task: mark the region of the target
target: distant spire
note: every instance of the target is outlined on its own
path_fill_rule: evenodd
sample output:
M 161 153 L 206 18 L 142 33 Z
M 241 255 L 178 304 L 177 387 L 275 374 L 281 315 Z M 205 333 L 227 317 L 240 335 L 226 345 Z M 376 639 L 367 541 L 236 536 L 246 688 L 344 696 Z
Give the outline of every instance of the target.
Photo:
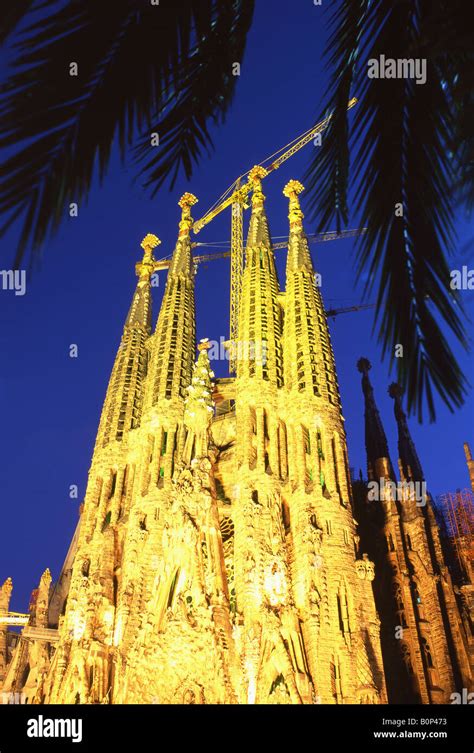
M 357 363 L 357 367 L 362 376 L 362 388 L 364 396 L 365 406 L 365 440 L 367 456 L 368 477 L 374 478 L 377 474 L 377 461 L 384 459 L 388 460 L 390 476 L 394 481 L 395 477 L 390 457 L 387 440 L 378 409 L 375 400 L 373 388 L 369 376 L 369 371 L 371 368 L 371 363 L 367 358 L 361 357 Z
M 401 470 L 406 480 L 411 480 L 417 482 L 421 482 L 425 480 L 424 474 L 408 427 L 406 414 L 403 410 L 401 399 L 403 394 L 401 387 L 396 383 L 392 383 L 389 387 L 388 391 L 390 396 L 394 399 L 394 412 L 398 427 L 398 448 Z
M 11 577 L 8 577 L 0 588 L 0 611 L 8 611 L 9 603 L 13 586 Z
M 464 448 L 468 469 L 471 485 L 473 491 L 474 493 L 474 460 L 473 460 L 469 444 L 464 442 Z
M 9 660 L 8 653 L 8 640 L 7 636 L 8 630 L 8 625 L 0 623 L 0 687 L 1 687 L 6 673 Z M 9 604 L 13 587 L 12 580 L 9 576 L 0 587 L 0 614 L 8 613 L 9 609 Z
M 39 585 L 39 589 L 45 591 L 47 591 L 50 587 L 52 580 L 51 572 L 50 572 L 49 568 L 46 568 L 42 574 L 40 580 Z
M 288 249 L 286 273 L 299 269 L 304 268 L 313 273 L 313 268 L 307 238 L 303 228 L 303 222 L 304 215 L 301 209 L 298 194 L 304 190 L 304 186 L 298 180 L 290 180 L 286 185 L 283 191 L 284 195 L 289 198 L 289 215 L 288 213 L 290 231 Z

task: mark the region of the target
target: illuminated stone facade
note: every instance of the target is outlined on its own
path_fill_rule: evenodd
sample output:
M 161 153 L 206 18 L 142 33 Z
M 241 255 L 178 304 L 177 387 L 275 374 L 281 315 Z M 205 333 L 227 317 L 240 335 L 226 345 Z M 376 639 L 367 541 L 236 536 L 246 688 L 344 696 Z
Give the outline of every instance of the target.
M 298 196 L 303 186 L 292 180 L 283 191 L 289 200 L 290 231 L 285 292 L 280 291 L 270 239 L 261 184 L 261 168 L 254 168 L 249 176 L 253 183 L 252 212 L 246 248 L 234 378 L 213 379 L 206 340 L 200 343 L 196 362 L 194 280 L 190 235 L 195 197 L 188 193 L 181 198 L 182 217 L 157 323 L 152 335 L 150 281 L 155 268 L 153 250 L 160 241 L 150 234 L 143 240 L 144 258 L 137 266 L 138 281 L 105 398 L 79 526 L 59 580 L 48 599 L 50 572 L 43 575 L 30 621 L 31 629 L 58 629 L 48 640 L 22 638 L 8 667 L 5 633 L 0 631 L 0 679 L 6 692 L 24 690 L 33 703 L 214 703 L 239 704 L 387 703 L 378 614 L 373 591 L 374 563 L 359 545 L 348 465 L 346 440 L 330 334 L 304 231 Z M 443 700 L 454 687 L 448 666 L 442 676 L 442 693 L 435 698 L 425 694 L 422 701 Z M 7 611 L 11 582 L 1 592 L 0 610 Z M 413 540 L 423 542 L 421 527 Z M 433 599 L 441 586 L 432 585 Z
M 455 590 L 443 553 L 438 526 L 420 462 L 402 409 L 400 388 L 395 384 L 390 385 L 389 394 L 393 399 L 398 432 L 398 452 L 401 483 L 397 483 L 369 376 L 370 362 L 362 357 L 357 364 L 362 376 L 362 385 L 365 401 L 365 428 L 369 485 L 384 492 L 373 497 L 362 484 L 361 494 L 355 493 L 355 514 L 358 520 L 362 547 L 375 562 L 377 577 L 374 583 L 376 602 L 381 620 L 381 639 L 389 701 L 395 703 L 448 703 L 452 693 L 464 688 L 472 689 L 473 657 L 472 627 L 462 620 L 464 611 L 460 592 Z

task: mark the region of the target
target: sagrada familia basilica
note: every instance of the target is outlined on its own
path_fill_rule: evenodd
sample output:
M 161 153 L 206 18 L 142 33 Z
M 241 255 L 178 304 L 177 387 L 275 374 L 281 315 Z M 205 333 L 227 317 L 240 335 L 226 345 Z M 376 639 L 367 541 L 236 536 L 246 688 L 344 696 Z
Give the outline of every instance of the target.
M 325 311 L 308 247 L 298 195 L 304 187 L 292 179 L 283 190 L 289 202 L 289 235 L 285 291 L 280 289 L 266 215 L 259 168 L 252 169 L 252 211 L 246 246 L 238 324 L 239 349 L 234 377 L 215 378 L 210 366 L 208 340 L 198 343 L 196 360 L 194 274 L 191 240 L 193 195 L 185 193 L 179 203 L 183 214 L 156 325 L 152 331 L 151 278 L 156 268 L 157 237 L 148 234 L 142 242 L 143 258 L 136 268 L 138 280 L 106 393 L 78 526 L 58 580 L 53 584 L 49 569 L 44 572 L 26 615 L 8 611 L 13 582 L 8 578 L 0 589 L 0 697 L 35 704 L 321 704 L 450 703 L 453 693 L 473 689 L 474 637 L 474 590 L 470 550 L 462 582 L 454 582 L 429 492 L 421 499 L 413 490 L 426 479 L 410 435 L 399 387 L 390 386 L 398 426 L 399 486 L 369 377 L 370 363 L 362 357 L 358 363 L 364 396 L 368 477 L 390 491 L 368 500 L 366 483 L 351 480 L 336 369 Z

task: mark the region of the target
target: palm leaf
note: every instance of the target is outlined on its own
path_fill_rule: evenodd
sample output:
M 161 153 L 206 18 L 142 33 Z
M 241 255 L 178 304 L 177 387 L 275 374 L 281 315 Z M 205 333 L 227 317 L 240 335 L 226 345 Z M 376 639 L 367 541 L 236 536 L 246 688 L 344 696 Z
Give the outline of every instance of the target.
M 2 8 L 2 16 L 0 20 L 0 44 L 3 44 L 7 39 L 15 30 L 19 24 L 28 12 L 35 4 L 35 0 L 15 0 L 15 3 L 10 3 L 5 7 Z
M 441 17 L 432 12 L 433 2 L 344 1 L 337 3 L 332 13 L 335 27 L 328 42 L 326 54 L 333 71 L 328 94 L 329 107 L 335 112 L 330 129 L 308 170 L 311 208 L 320 221 L 319 229 L 347 221 L 348 159 L 348 140 L 345 110 L 352 88 L 360 100 L 356 113 L 351 143 L 355 152 L 354 162 L 356 209 L 368 231 L 359 239 L 356 262 L 357 275 L 366 279 L 365 292 L 378 287 L 376 326 L 384 354 L 396 368 L 398 380 L 407 391 L 408 409 L 422 419 L 425 402 L 431 421 L 435 418 L 434 393 L 438 394 L 451 410 L 463 403 L 468 385 L 444 333 L 450 331 L 465 348 L 467 341 L 459 298 L 451 289 L 447 258 L 454 251 L 453 204 L 457 172 L 454 144 L 459 132 L 459 95 L 453 84 L 456 80 L 442 44 Z M 427 57 L 428 73 L 426 85 L 418 85 L 411 79 L 368 79 L 366 62 L 383 54 L 388 58 L 422 57 Z M 403 358 L 394 358 L 396 345 L 403 345 Z M 395 216 L 396 204 L 403 204 L 403 217 Z M 431 56 L 431 39 L 436 50 Z
M 70 203 L 86 201 L 94 174 L 102 180 L 106 172 L 113 145 L 117 140 L 122 157 L 141 131 L 149 131 L 151 123 L 164 115 L 169 142 L 160 149 L 160 155 L 166 151 L 159 175 L 163 179 L 184 163 L 188 177 L 192 168 L 191 160 L 186 163 L 181 150 L 173 149 L 173 126 L 187 125 L 187 149 L 195 157 L 203 144 L 210 145 L 207 123 L 217 105 L 222 116 L 230 104 L 236 78 L 215 75 L 207 81 L 197 75 L 195 60 L 202 60 L 205 46 L 207 70 L 220 70 L 224 60 L 211 56 L 222 52 L 222 38 L 234 35 L 228 49 L 234 62 L 241 59 L 253 8 L 253 0 L 183 0 L 179 3 L 163 0 L 158 7 L 139 0 L 101 0 L 101 2 L 62 5 L 47 17 L 30 23 L 17 40 L 18 61 L 0 97 L 0 147 L 10 149 L 22 143 L 5 162 L 0 184 L 0 213 L 6 218 L 0 232 L 4 233 L 14 220 L 22 215 L 23 225 L 15 263 L 20 263 L 28 246 L 35 252 L 65 217 Z M 78 77 L 69 75 L 72 62 L 78 63 Z M 205 115 L 195 116 L 196 97 Z M 188 97 L 181 94 L 183 82 L 187 86 Z
M 187 178 L 192 175 L 193 164 L 197 163 L 204 149 L 209 153 L 212 143 L 207 126 L 209 122 L 219 123 L 223 121 L 234 92 L 236 78 L 231 74 L 233 62 L 242 60 L 246 35 L 251 21 L 251 13 L 247 10 L 239 16 L 235 15 L 234 8 L 230 4 L 221 10 L 213 28 L 213 34 L 202 39 L 199 45 L 180 68 L 178 77 L 172 82 L 178 106 L 163 108 L 158 119 L 151 126 L 151 132 L 158 132 L 160 136 L 160 149 L 150 150 L 149 134 L 145 135 L 134 151 L 137 162 L 144 163 L 140 174 L 145 176 L 145 185 L 155 194 L 169 174 L 173 173 L 171 187 L 173 186 L 181 166 Z

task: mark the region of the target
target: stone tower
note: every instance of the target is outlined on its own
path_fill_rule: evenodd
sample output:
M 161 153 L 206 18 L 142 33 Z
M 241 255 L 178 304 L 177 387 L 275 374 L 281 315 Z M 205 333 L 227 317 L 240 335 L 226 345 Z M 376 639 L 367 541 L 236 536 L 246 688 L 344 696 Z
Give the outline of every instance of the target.
M 471 487 L 471 488 L 474 493 L 474 458 L 473 460 L 470 447 L 468 443 L 464 443 L 463 445 L 466 458 Z
M 298 197 L 302 184 L 290 180 L 284 192 L 289 201 L 290 234 L 286 274 L 286 293 L 280 290 L 265 210 L 260 166 L 249 173 L 253 186 L 251 219 L 246 246 L 237 342 L 233 343 L 236 377 L 215 380 L 209 359 L 210 343 L 201 340 L 196 361 L 194 279 L 190 234 L 195 196 L 184 194 L 179 232 L 155 330 L 151 326 L 151 279 L 156 263 L 152 252 L 159 239 L 149 234 L 143 241 L 144 258 L 137 266 L 138 282 L 126 322 L 103 406 L 74 553 L 67 602 L 49 612 L 58 618 L 56 641 L 42 657 L 33 701 L 51 703 L 279 703 L 289 704 L 386 702 L 379 622 L 373 595 L 374 565 L 365 552 L 360 554 L 355 524 L 344 427 L 333 353 L 324 309 L 304 230 Z
M 430 635 L 422 634 L 422 647 L 425 652 L 426 664 L 432 687 L 430 693 L 432 702 L 447 702 L 450 697 L 450 680 L 453 693 L 472 686 L 474 669 L 469 657 L 468 640 L 465 634 L 449 571 L 446 565 L 441 544 L 439 528 L 435 517 L 433 501 L 429 492 L 423 491 L 425 504 L 418 508 L 418 525 L 412 523 L 412 539 L 413 560 L 418 562 L 419 583 L 425 578 L 428 587 L 427 573 L 430 577 L 432 589 L 427 592 L 426 605 L 419 614 L 420 623 L 428 622 Z M 408 425 L 401 401 L 402 393 L 400 386 L 395 383 L 390 385 L 389 392 L 394 401 L 394 412 L 398 430 L 398 447 L 400 478 L 407 490 L 404 496 L 404 505 L 408 510 L 412 504 L 413 486 L 424 489 L 425 477 Z M 430 637 L 433 645 L 432 666 L 426 650 Z
M 367 496 L 359 499 L 356 512 L 360 525 L 361 538 L 376 566 L 375 597 L 382 624 L 381 637 L 389 701 L 395 703 L 407 702 L 436 703 L 449 702 L 451 694 L 463 687 L 470 687 L 472 681 L 467 648 L 468 644 L 449 572 L 445 564 L 430 496 L 426 491 L 424 477 L 401 403 L 401 393 L 398 385 L 390 385 L 390 395 L 395 399 L 395 412 L 398 428 L 399 467 L 402 483 L 397 482 L 389 454 L 387 440 L 377 407 L 369 377 L 370 362 L 362 357 L 357 365 L 362 375 L 362 386 L 365 403 L 365 435 L 369 488 Z

